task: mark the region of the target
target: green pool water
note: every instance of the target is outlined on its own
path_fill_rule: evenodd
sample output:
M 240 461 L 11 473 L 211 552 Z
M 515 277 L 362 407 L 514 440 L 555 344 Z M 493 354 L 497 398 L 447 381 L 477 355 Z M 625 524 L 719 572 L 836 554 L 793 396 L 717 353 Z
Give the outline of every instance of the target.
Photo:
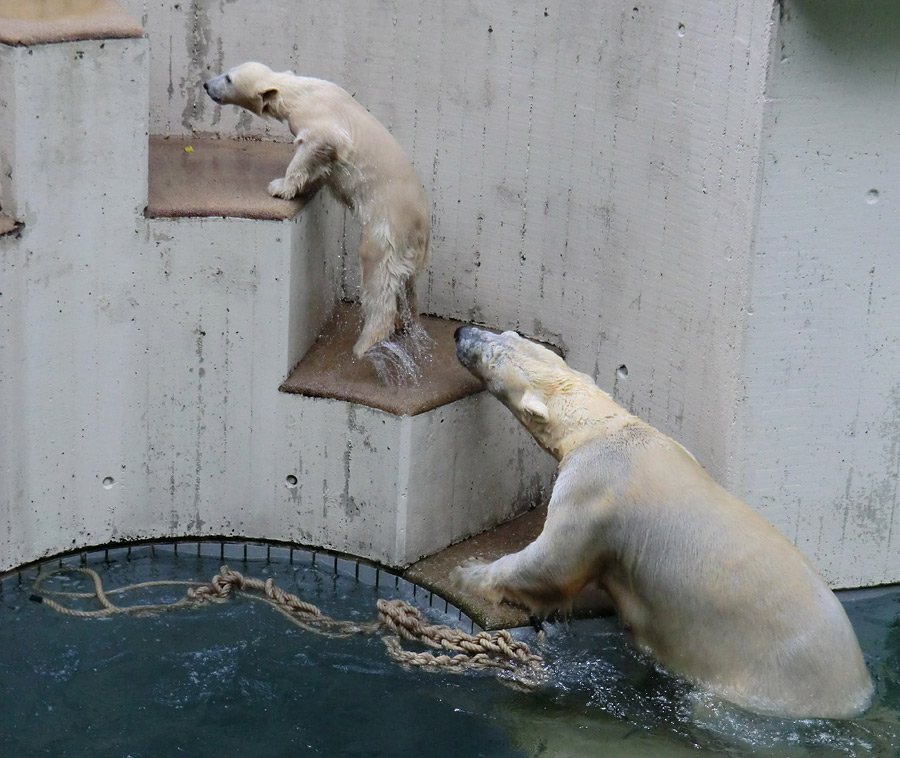
M 176 756 L 309 756 L 666 756 L 710 753 L 733 756 L 900 756 L 900 587 L 841 594 L 858 634 L 878 692 L 870 712 L 853 721 L 785 721 L 748 715 L 685 686 L 633 651 L 614 618 L 548 625 L 544 653 L 551 676 L 536 692 L 511 689 L 489 673 L 446 674 L 406 668 L 389 659 L 378 637 L 329 638 L 299 629 L 266 605 L 243 598 L 160 614 L 83 619 L 64 616 L 30 599 L 36 568 L 6 578 L 0 585 L 0 750 L 4 757 L 65 756 L 152 758 Z M 148 580 L 208 581 L 224 562 L 248 576 L 267 578 L 339 619 L 373 620 L 377 598 L 400 597 L 421 607 L 434 622 L 460 624 L 469 632 L 472 624 L 442 600 L 391 575 L 354 562 L 287 548 L 231 543 L 196 543 L 93 552 L 66 560 L 73 565 L 88 565 L 99 572 L 107 589 Z M 114 598 L 117 603 L 173 602 L 183 595 L 183 588 L 153 588 Z M 47 586 L 72 590 L 91 589 L 85 578 L 63 574 Z M 531 629 L 516 631 L 517 637 L 537 646 Z

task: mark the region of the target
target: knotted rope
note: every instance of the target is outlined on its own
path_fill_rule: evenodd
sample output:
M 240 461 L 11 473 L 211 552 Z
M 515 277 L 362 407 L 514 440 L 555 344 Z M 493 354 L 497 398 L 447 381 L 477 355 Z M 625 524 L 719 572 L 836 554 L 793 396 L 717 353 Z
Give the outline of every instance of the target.
M 503 682 L 520 689 L 535 689 L 547 678 L 542 657 L 532 652 L 526 643 L 515 640 L 506 629 L 493 634 L 485 632 L 473 635 L 445 625 L 430 624 L 418 609 L 399 599 L 377 599 L 377 619 L 366 624 L 335 619 L 323 614 L 320 609 L 275 585 L 271 578 L 263 580 L 245 576 L 223 565 L 209 583 L 160 580 L 134 584 L 106 591 L 98 572 L 86 567 L 62 567 L 40 575 L 35 582 L 33 599 L 62 614 L 83 618 L 90 618 L 118 614 L 154 614 L 209 602 L 225 602 L 234 594 L 267 603 L 300 628 L 327 636 L 342 637 L 359 634 L 381 634 L 389 657 L 400 663 L 435 671 L 460 672 L 471 669 L 496 669 Z M 113 603 L 108 596 L 146 588 L 164 586 L 187 586 L 186 595 L 174 602 L 124 606 Z M 62 573 L 81 573 L 93 581 L 94 592 L 75 592 L 45 589 L 44 584 L 49 578 Z M 83 600 L 96 599 L 102 608 L 88 611 L 68 607 L 51 596 Z M 445 652 L 438 654 L 408 650 L 403 647 L 403 639 Z

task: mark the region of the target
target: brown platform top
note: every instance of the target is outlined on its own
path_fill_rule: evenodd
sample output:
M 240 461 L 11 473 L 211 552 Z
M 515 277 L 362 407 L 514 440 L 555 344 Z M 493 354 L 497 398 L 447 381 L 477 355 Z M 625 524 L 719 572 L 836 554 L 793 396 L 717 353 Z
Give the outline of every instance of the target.
M 151 136 L 149 142 L 148 205 L 144 214 L 149 217 L 235 217 L 274 220 L 293 218 L 305 205 L 306 199 L 284 200 L 270 196 L 266 188 L 271 180 L 282 176 L 294 152 L 293 144 L 257 141 L 155 136 Z
M 98 39 L 132 38 L 144 36 L 145 30 L 114 0 L 0 0 L 0 44 L 27 46 L 51 43 Z
M 15 220 L 7 216 L 0 214 L 0 236 L 7 234 L 16 230 L 18 226 Z
M 482 391 L 484 385 L 469 373 L 456 359 L 453 333 L 461 322 L 428 316 L 421 317 L 422 325 L 434 342 L 420 365 L 421 375 L 416 383 L 406 385 L 388 384 L 380 379 L 372 363 L 368 359 L 356 360 L 351 352 L 362 324 L 359 305 L 342 302 L 337 305 L 333 316 L 316 342 L 280 388 L 284 392 L 343 400 L 381 409 L 397 415 L 415 415 Z
M 530 624 L 530 614 L 520 607 L 505 603 L 498 604 L 460 592 L 449 581 L 453 569 L 471 559 L 492 561 L 504 555 L 521 550 L 536 538 L 542 530 L 547 512 L 547 505 L 539 506 L 516 518 L 493 529 L 451 546 L 410 566 L 402 575 L 409 581 L 429 589 L 458 607 L 483 629 L 488 630 L 526 626 Z M 591 587 L 579 594 L 572 609 L 572 615 L 581 618 L 609 614 L 613 609 L 610 598 L 601 590 Z

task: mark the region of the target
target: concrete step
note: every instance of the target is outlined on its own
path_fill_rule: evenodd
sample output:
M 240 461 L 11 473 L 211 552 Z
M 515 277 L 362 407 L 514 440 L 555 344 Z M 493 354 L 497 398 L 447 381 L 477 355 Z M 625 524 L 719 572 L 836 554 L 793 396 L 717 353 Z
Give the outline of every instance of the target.
M 337 305 L 333 316 L 316 342 L 281 386 L 281 391 L 315 397 L 333 398 L 381 409 L 397 415 L 413 416 L 482 391 L 484 385 L 456 360 L 453 332 L 462 322 L 430 316 L 421 316 L 421 323 L 430 341 L 427 354 L 419 365 L 420 376 L 406 384 L 390 384 L 381 379 L 370 360 L 356 360 L 351 352 L 363 320 L 359 304 L 342 302 Z
M 151 218 L 224 217 L 269 220 L 292 220 L 313 198 L 309 197 L 288 201 L 271 197 L 266 190 L 268 182 L 283 172 L 293 153 L 293 144 L 153 135 L 149 141 L 148 204 L 144 215 Z M 357 361 L 351 353 L 362 321 L 358 304 L 340 302 L 324 329 L 317 329 L 317 340 L 281 386 L 282 392 L 342 400 L 381 409 L 399 415 L 415 415 L 482 390 L 482 384 L 456 361 L 452 335 L 461 322 L 429 316 L 421 321 L 433 344 L 416 382 L 397 386 L 383 383 L 369 360 Z M 326 255 L 325 250 L 310 250 L 309 256 Z
M 41 224 L 62 238 L 65 229 L 75 238 L 91 215 L 84 210 L 91 207 L 102 223 L 92 220 L 90 233 L 103 235 L 126 218 L 133 229 L 134 215 L 146 206 L 148 95 L 148 42 L 141 27 L 114 2 L 15 2 L 0 0 L 0 80 L 5 94 L 0 99 L 0 205 L 4 213 L 25 223 L 30 230 L 38 228 L 37 215 L 42 215 Z
M 282 175 L 293 154 L 293 145 L 289 143 L 151 135 L 149 141 L 148 203 L 145 213 L 148 218 L 185 217 L 232 217 L 271 220 L 292 219 L 308 202 L 310 198 L 287 200 L 271 197 L 267 191 L 268 182 Z
M 505 603 L 497 604 L 459 591 L 450 580 L 453 569 L 471 559 L 489 562 L 524 548 L 541 533 L 547 512 L 547 505 L 540 505 L 520 516 L 490 530 L 453 545 L 413 564 L 402 574 L 405 579 L 434 592 L 455 605 L 483 629 L 488 630 L 526 626 L 531 623 L 531 615 L 521 607 Z M 613 613 L 612 602 L 607 594 L 595 587 L 587 587 L 576 599 L 570 612 L 573 617 L 584 618 Z
M 26 0 L 0 0 L 0 43 L 15 46 L 28 46 L 85 40 L 131 38 L 144 36 L 144 29 L 115 0 Z
M 292 145 L 260 142 L 152 137 L 150 143 L 147 217 L 155 270 L 144 281 L 157 292 L 149 362 L 150 436 L 156 453 L 149 472 L 151 494 L 171 512 L 195 511 L 208 534 L 267 534 L 400 567 L 523 512 L 543 499 L 553 466 L 502 406 L 479 391 L 483 388 L 456 360 L 452 336 L 458 322 L 426 316 L 423 323 L 434 342 L 417 383 L 393 385 L 380 380 L 369 360 L 356 361 L 351 353 L 360 322 L 359 306 L 340 302 L 339 272 L 344 251 L 343 209 L 326 193 L 292 203 L 274 199 L 265 192 L 268 181 L 284 172 Z M 169 364 L 171 354 L 182 356 L 182 371 L 173 371 Z M 345 254 L 356 266 L 355 239 Z

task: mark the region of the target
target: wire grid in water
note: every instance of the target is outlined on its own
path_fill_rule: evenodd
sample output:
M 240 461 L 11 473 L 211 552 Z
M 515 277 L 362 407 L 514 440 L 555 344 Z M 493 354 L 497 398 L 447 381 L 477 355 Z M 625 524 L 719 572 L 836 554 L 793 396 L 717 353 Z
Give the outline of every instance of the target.
M 268 606 L 242 597 L 162 614 L 81 619 L 63 616 L 29 599 L 37 569 L 31 568 L 2 580 L 0 588 L 0 743 L 8 756 L 86 756 L 235 755 L 264 746 L 267 755 L 392 756 L 408 753 L 431 756 L 514 756 L 675 755 L 704 752 L 728 755 L 805 756 L 897 755 L 900 744 L 900 626 L 897 621 L 899 588 L 843 596 L 877 685 L 877 701 L 868 714 L 852 721 L 784 721 L 753 716 L 705 698 L 633 651 L 614 619 L 550 624 L 544 654 L 551 672 L 548 684 L 536 692 L 517 692 L 501 685 L 491 673 L 448 674 L 406 668 L 391 661 L 375 637 L 327 638 L 298 629 Z M 65 558 L 62 564 L 91 567 L 101 574 L 106 589 L 151 580 L 208 582 L 224 562 L 249 577 L 267 578 L 336 618 L 365 622 L 374 619 L 376 599 L 399 597 L 423 609 L 434 623 L 461 624 L 471 632 L 471 622 L 439 597 L 381 569 L 330 554 L 253 543 L 205 542 L 147 545 L 90 552 Z M 185 589 L 174 587 L 114 596 L 117 604 L 175 602 Z M 67 589 L 91 589 L 83 579 L 64 574 L 51 581 Z M 534 631 L 524 628 L 515 634 L 536 648 Z

